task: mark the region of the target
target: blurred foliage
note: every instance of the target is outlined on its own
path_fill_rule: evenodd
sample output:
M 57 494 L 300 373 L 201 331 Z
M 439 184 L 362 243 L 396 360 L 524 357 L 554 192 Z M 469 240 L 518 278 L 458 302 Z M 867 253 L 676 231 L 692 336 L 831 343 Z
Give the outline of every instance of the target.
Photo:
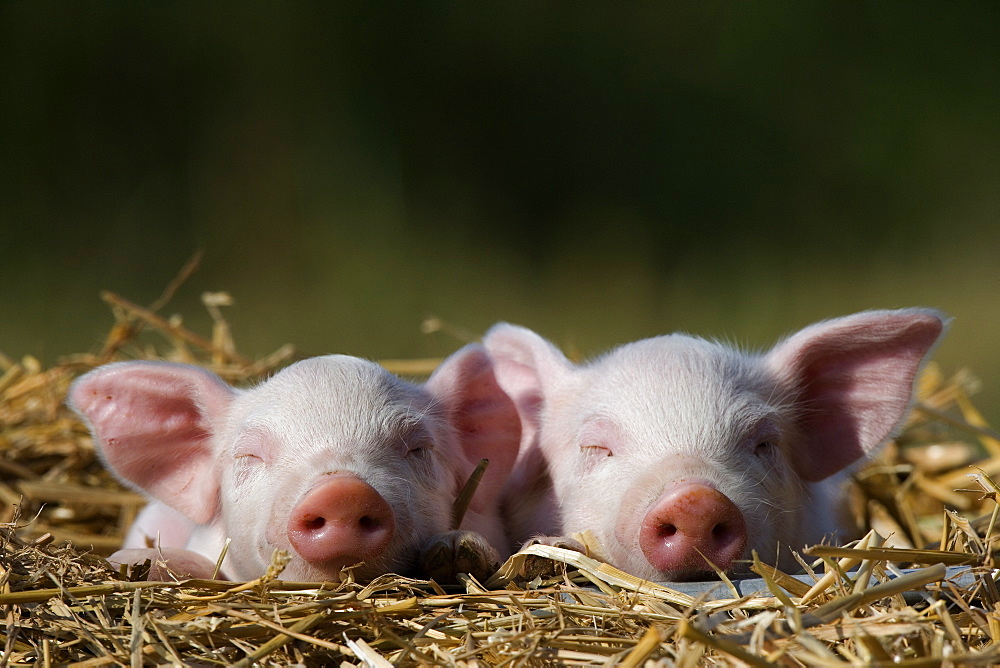
M 47 357 L 94 348 L 109 318 L 96 293 L 109 288 L 139 302 L 150 302 L 196 248 L 206 249 L 204 267 L 170 308 L 194 314 L 200 290 L 230 290 L 237 302 L 229 314 L 242 348 L 256 355 L 291 340 L 309 355 L 335 351 L 375 357 L 446 354 L 460 343 L 444 334 L 421 335 L 419 323 L 430 314 L 477 334 L 501 318 L 533 327 L 579 354 L 592 354 L 619 342 L 679 329 L 761 346 L 813 320 L 871 307 L 934 305 L 957 317 L 938 357 L 946 368 L 969 366 L 986 381 L 986 414 L 1000 417 L 1000 309 L 997 304 L 1000 194 L 1000 4 L 984 3 L 709 3 L 93 3 L 4 2 L 0 8 L 0 352 Z

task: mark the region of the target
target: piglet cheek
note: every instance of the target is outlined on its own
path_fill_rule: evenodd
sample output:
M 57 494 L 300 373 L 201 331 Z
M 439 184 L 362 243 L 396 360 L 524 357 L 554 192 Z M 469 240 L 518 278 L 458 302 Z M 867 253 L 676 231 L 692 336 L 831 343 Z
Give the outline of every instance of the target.
M 639 553 L 639 536 L 643 520 L 649 509 L 663 491 L 663 485 L 652 480 L 644 482 L 640 480 L 625 490 L 615 516 L 613 529 L 614 535 L 618 543 L 628 550 Z
M 635 521 L 627 514 L 619 514 L 618 520 L 615 525 L 614 534 L 616 540 L 624 549 L 630 553 L 640 553 L 640 548 L 638 539 L 639 535 L 640 523 Z
M 260 519 L 265 522 L 263 529 L 263 536 L 267 547 L 272 550 L 277 549 L 292 551 L 287 534 L 287 523 L 294 503 L 280 498 L 266 510 L 266 519 Z
M 278 526 L 273 522 L 268 522 L 265 528 L 264 535 L 266 543 L 270 546 L 277 547 L 279 546 L 279 541 L 285 537 L 283 531 L 280 531 Z

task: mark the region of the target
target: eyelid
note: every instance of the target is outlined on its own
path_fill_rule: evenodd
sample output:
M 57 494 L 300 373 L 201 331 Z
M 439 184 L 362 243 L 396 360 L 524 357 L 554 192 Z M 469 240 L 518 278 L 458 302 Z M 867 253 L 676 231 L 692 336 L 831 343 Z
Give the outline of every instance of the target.
M 603 445 L 597 444 L 587 444 L 579 446 L 581 452 L 585 452 L 589 450 L 602 450 L 607 452 L 607 456 L 613 456 L 613 453 L 609 447 Z
M 755 422 L 750 429 L 747 430 L 748 438 L 754 445 L 764 442 L 775 444 L 781 441 L 782 431 L 776 418 L 763 417 Z
M 435 445 L 432 440 L 415 440 L 413 441 L 406 441 L 406 447 L 408 452 L 412 452 L 418 450 L 433 450 Z
M 419 449 L 433 449 L 436 445 L 430 433 L 423 425 L 419 425 L 403 434 L 401 439 L 404 446 L 408 452 Z
M 233 458 L 237 460 L 244 459 L 251 457 L 269 465 L 274 455 L 274 449 L 278 440 L 270 427 L 265 424 L 251 424 L 244 425 L 238 434 L 232 447 Z

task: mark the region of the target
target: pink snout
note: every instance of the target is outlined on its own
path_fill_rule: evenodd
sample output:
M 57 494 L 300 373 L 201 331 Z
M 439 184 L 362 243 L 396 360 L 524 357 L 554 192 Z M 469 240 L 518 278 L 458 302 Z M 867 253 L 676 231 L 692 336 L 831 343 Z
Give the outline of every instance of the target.
M 646 558 L 656 569 L 669 574 L 672 579 L 687 579 L 712 571 L 705 558 L 725 571 L 742 555 L 747 543 L 746 525 L 742 513 L 728 497 L 707 484 L 693 482 L 683 484 L 667 491 L 655 502 L 647 513 L 640 527 L 639 545 Z
M 395 521 L 392 509 L 386 500 L 372 487 L 353 475 L 331 475 L 310 490 L 292 511 L 287 528 L 287 535 L 294 549 L 306 562 L 339 568 L 369 559 L 382 553 L 389 545 L 395 533 Z

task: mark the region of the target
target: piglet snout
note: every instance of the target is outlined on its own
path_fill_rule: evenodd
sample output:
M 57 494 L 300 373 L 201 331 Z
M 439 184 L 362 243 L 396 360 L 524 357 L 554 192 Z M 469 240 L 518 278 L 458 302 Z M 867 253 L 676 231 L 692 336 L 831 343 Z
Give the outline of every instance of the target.
M 640 526 L 639 545 L 647 560 L 660 571 L 669 572 L 674 579 L 691 578 L 712 570 L 705 557 L 722 570 L 726 570 L 743 554 L 747 541 L 746 525 L 742 513 L 730 499 L 708 484 L 691 482 L 667 490 L 651 507 Z
M 379 555 L 388 547 L 395 533 L 395 519 L 391 506 L 374 488 L 353 475 L 331 475 L 310 490 L 294 508 L 289 519 L 287 533 L 292 546 L 304 560 L 313 564 L 335 562 L 334 565 L 345 566 Z

